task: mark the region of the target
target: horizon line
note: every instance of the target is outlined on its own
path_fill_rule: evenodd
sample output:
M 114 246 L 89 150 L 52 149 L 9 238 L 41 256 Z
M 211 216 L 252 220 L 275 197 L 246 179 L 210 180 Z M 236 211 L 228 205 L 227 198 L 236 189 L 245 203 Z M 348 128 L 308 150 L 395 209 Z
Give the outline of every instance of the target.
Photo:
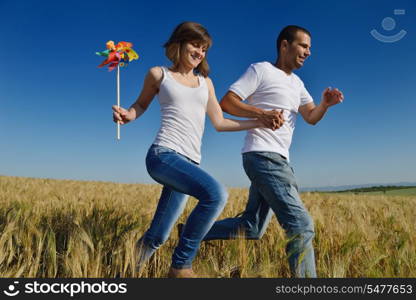
M 128 182 L 115 181 L 94 179 L 82 179 L 64 178 L 50 177 L 24 176 L 8 175 L 0 173 L 0 177 L 7 177 L 22 178 L 35 179 L 56 180 L 69 181 L 92 182 L 112 183 L 119 184 L 132 184 L 155 185 L 161 185 L 155 181 L 154 183 Z M 410 181 L 404 181 L 384 183 L 365 183 L 349 184 L 318 186 L 301 186 L 300 188 L 301 192 L 303 190 L 322 189 L 337 188 L 367 186 L 383 186 L 390 185 L 399 186 L 399 184 L 414 185 L 416 186 L 416 179 L 414 182 Z M 227 188 L 249 188 L 249 186 L 230 186 L 226 185 Z

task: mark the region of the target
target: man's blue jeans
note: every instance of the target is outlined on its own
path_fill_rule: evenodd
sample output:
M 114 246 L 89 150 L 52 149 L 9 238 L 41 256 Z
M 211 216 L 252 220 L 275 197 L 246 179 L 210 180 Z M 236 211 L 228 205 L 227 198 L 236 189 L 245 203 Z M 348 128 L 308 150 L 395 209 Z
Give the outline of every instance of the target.
M 215 223 L 203 240 L 226 239 L 232 239 L 237 237 L 239 232 L 243 232 L 246 239 L 260 239 L 264 233 L 274 212 L 278 221 L 283 228 L 289 241 L 286 248 L 290 269 L 293 277 L 316 277 L 315 261 L 312 243 L 314 232 L 313 222 L 299 197 L 297 184 L 294 175 L 293 170 L 286 159 L 277 153 L 269 152 L 248 152 L 243 154 L 243 166 L 251 182 L 248 202 L 245 210 L 241 217 L 223 219 Z
M 154 216 L 150 226 L 138 243 L 139 257 L 138 265 L 139 269 L 162 244 L 167 240 L 174 225 L 184 209 L 187 201 L 187 194 L 200 200 L 188 218 L 172 257 L 172 267 L 179 269 L 190 268 L 202 240 L 224 208 L 228 195 L 225 188 L 195 163 L 186 157 L 167 147 L 152 145 L 148 152 L 146 159 L 146 167 L 151 177 L 158 182 L 163 185 L 162 193 Z

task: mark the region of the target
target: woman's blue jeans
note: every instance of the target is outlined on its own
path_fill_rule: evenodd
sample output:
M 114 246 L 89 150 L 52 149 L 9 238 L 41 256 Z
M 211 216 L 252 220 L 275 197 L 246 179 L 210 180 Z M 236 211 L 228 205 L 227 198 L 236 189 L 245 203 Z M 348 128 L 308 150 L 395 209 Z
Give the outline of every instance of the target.
M 315 261 L 312 243 L 314 235 L 314 226 L 311 218 L 304 206 L 300 198 L 296 181 L 293 170 L 286 159 L 277 153 L 271 152 L 248 152 L 243 154 L 243 166 L 251 182 L 248 202 L 246 208 L 241 217 L 229 218 L 215 222 L 213 226 L 203 240 L 207 240 L 236 238 L 239 232 L 243 232 L 246 239 L 260 239 L 264 233 L 271 219 L 273 212 L 286 233 L 288 240 L 286 251 L 292 276 L 299 277 L 316 277 Z
M 173 253 L 171 266 L 178 269 L 191 268 L 193 259 L 196 255 L 202 240 L 224 208 L 228 195 L 226 189 L 193 161 L 171 149 L 162 146 L 152 145 L 149 150 L 146 159 L 146 166 L 150 175 L 154 180 L 163 185 L 162 193 L 154 216 L 150 226 L 138 243 L 139 257 L 138 265 L 139 269 L 162 244 L 167 240 L 174 225 L 184 209 L 187 201 L 187 194 L 200 200 L 189 216 L 180 236 L 179 242 Z

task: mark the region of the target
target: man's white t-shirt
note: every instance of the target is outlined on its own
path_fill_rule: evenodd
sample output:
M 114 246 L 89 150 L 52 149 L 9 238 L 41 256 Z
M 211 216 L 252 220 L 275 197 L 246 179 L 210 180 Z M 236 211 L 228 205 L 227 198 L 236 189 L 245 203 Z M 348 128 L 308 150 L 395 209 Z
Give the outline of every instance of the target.
M 293 72 L 289 75 L 272 64 L 268 62 L 261 62 L 250 65 L 247 71 L 228 89 L 243 99 L 247 99 L 248 104 L 265 110 L 282 109 L 284 110 L 283 114 L 285 121 L 282 127 L 275 131 L 265 128 L 259 128 L 248 130 L 246 136 L 245 143 L 241 153 L 256 151 L 276 152 L 289 159 L 289 150 L 296 121 L 298 107 L 314 101 L 306 89 L 301 79 Z

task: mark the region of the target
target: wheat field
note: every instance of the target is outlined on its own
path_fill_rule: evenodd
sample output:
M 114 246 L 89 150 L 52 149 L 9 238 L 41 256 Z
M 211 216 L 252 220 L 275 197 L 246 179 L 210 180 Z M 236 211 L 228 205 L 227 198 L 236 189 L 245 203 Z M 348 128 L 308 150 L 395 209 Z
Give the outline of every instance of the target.
M 168 241 L 157 251 L 140 275 L 135 272 L 134 244 L 147 228 L 153 215 L 162 188 L 158 185 L 122 184 L 102 182 L 88 182 L 0 176 L 0 277 L 30 277 L 63 278 L 92 277 L 96 278 L 135 277 L 155 278 L 166 277 L 177 240 L 176 226 Z M 416 195 L 399 196 L 383 195 L 304 193 L 302 199 L 314 219 L 316 234 L 314 242 L 318 277 L 416 277 Z M 237 240 L 203 242 L 193 265 L 194 271 L 202 277 L 217 278 L 240 277 L 261 277 L 265 278 L 286 277 L 290 276 L 285 253 L 285 235 L 274 218 L 262 239 L 258 241 Z M 220 218 L 234 216 L 243 210 L 248 194 L 247 189 L 229 189 L 229 200 Z M 185 211 L 178 222 L 184 222 L 197 201 L 191 197 Z

